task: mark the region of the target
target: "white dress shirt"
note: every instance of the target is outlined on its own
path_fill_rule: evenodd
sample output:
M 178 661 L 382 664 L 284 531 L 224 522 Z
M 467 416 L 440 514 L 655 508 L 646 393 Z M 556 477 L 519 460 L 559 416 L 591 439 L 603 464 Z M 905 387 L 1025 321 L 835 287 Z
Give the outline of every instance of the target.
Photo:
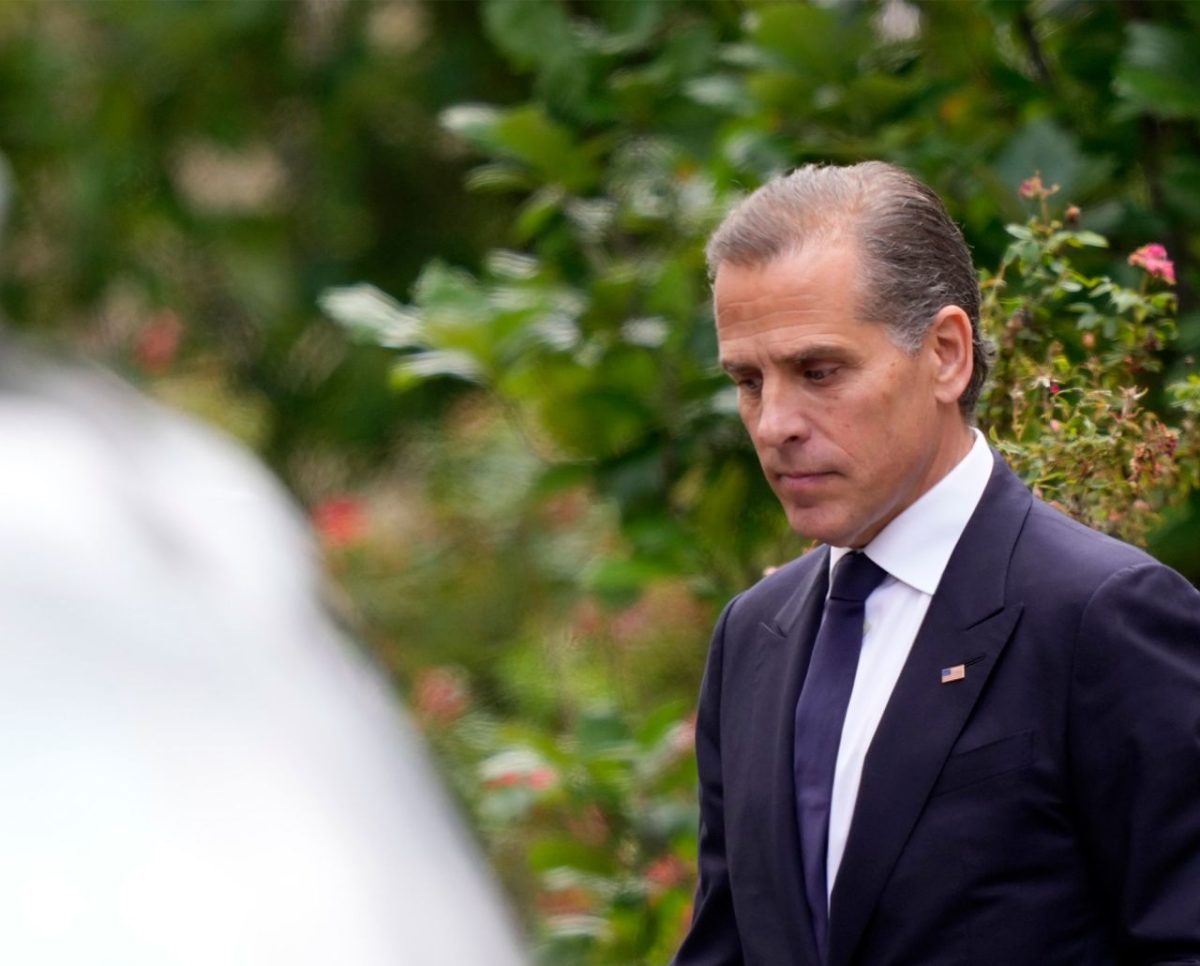
M 827 857 L 827 890 L 831 893 L 846 845 L 867 751 L 950 557 L 982 495 L 993 468 L 993 457 L 980 431 L 974 430 L 974 444 L 966 456 L 940 481 L 891 521 L 863 550 L 869 557 L 889 574 L 866 601 L 862 649 L 842 731 L 833 783 Z M 830 563 L 831 570 L 850 548 L 831 548 Z

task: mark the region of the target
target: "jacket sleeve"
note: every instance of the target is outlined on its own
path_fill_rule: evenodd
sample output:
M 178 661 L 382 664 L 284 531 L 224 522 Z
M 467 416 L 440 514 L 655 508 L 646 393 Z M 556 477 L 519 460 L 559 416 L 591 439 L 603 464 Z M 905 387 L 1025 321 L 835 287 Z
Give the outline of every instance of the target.
M 723 647 L 726 621 L 736 599 L 726 607 L 716 625 L 701 689 L 697 716 L 696 749 L 699 779 L 700 818 L 699 831 L 699 879 L 694 901 L 691 927 L 673 961 L 673 966 L 732 966 L 744 962 L 732 898 L 726 852 L 720 734 Z
M 1083 614 L 1076 638 L 1069 732 L 1073 792 L 1087 854 L 1091 857 L 1100 897 L 1116 935 L 1122 964 L 1200 964 L 1200 594 L 1177 573 L 1154 562 L 1131 566 L 1110 576 L 1094 593 Z

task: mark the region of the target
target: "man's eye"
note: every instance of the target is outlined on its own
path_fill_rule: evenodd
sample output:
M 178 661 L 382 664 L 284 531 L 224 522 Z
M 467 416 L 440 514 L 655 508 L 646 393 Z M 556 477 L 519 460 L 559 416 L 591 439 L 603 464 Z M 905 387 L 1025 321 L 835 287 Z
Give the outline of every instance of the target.
M 808 380 L 814 382 L 821 382 L 830 378 L 836 371 L 836 367 L 819 367 L 809 368 L 804 370 L 804 377 Z

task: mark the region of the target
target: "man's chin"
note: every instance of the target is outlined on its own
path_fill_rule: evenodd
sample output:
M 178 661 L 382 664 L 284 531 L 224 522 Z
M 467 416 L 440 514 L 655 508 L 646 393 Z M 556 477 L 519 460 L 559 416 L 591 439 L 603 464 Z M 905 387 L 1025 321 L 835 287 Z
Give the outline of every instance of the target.
M 838 546 L 847 546 L 853 535 L 849 528 L 845 526 L 844 521 L 835 521 L 812 509 L 787 508 L 786 513 L 790 528 L 803 539 Z

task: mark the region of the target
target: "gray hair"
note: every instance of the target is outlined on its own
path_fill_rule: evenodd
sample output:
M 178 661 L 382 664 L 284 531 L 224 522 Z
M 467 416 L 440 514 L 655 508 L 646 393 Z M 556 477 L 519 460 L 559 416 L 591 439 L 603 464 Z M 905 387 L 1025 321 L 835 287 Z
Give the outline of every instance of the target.
M 859 310 L 862 319 L 884 323 L 898 346 L 915 353 L 940 308 L 957 305 L 968 315 L 972 326 L 974 363 L 971 378 L 958 403 L 965 418 L 971 422 L 994 352 L 980 330 L 980 289 L 970 253 L 960 229 L 950 218 L 937 194 L 902 168 L 874 160 L 846 167 L 809 165 L 771 180 L 733 208 L 711 237 L 706 252 L 711 276 L 723 262 L 745 267 L 762 265 L 814 243 L 826 245 L 852 241 L 861 256 L 862 280 Z

